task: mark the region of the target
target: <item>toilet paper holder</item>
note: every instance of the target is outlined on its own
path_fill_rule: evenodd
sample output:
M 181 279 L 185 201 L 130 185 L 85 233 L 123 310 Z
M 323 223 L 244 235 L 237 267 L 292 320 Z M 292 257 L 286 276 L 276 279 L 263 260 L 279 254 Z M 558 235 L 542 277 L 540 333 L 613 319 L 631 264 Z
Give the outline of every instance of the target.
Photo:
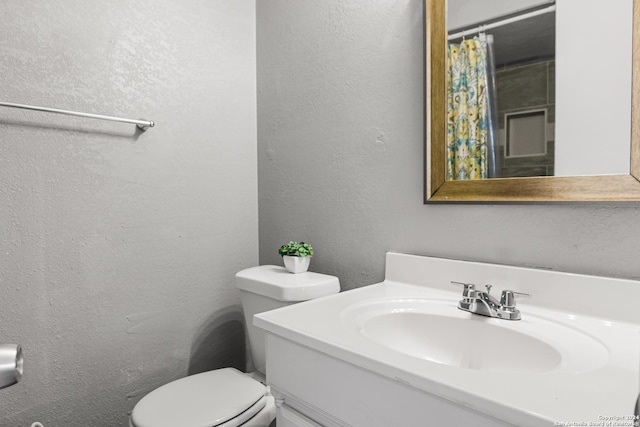
M 23 355 L 21 346 L 14 344 L 0 344 L 0 389 L 13 385 L 21 380 L 23 372 Z

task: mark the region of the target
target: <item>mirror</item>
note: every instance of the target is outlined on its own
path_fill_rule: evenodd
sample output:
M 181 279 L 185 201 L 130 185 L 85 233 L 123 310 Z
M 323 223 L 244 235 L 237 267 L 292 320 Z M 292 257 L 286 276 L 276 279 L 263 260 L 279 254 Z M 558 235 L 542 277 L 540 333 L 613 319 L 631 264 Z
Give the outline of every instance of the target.
M 631 105 L 631 114 L 614 114 L 624 119 L 617 132 L 611 132 L 611 124 L 607 115 L 612 103 L 602 102 L 603 109 L 599 110 L 587 105 L 584 115 L 577 114 L 573 119 L 566 111 L 585 107 L 585 96 L 577 97 L 578 103 L 571 106 L 566 95 L 583 87 L 573 88 L 571 84 L 561 84 L 562 79 L 559 74 L 556 91 L 558 95 L 557 108 L 560 117 L 561 104 L 564 112 L 556 124 L 556 171 L 556 175 L 574 175 L 570 176 L 543 176 L 520 178 L 497 178 L 470 180 L 447 180 L 447 172 L 449 165 L 448 135 L 447 63 L 448 37 L 446 26 L 446 0 L 426 0 L 425 6 L 426 40 L 425 49 L 426 69 L 425 202 L 547 201 L 640 200 L 640 183 L 636 178 L 640 173 L 638 121 L 635 116 L 640 112 L 636 105 L 638 101 L 639 71 L 639 55 L 626 59 L 633 67 L 633 89 L 626 87 L 613 94 L 627 101 L 619 104 L 628 111 Z M 576 148 L 570 145 L 580 143 L 580 154 L 584 154 L 586 159 L 596 159 L 595 168 L 583 170 L 557 165 L 563 150 L 576 157 Z M 603 162 L 602 146 L 607 146 L 607 152 L 616 151 L 622 153 L 614 170 L 597 170 Z M 633 46 L 639 46 L 638 25 L 639 17 L 638 6 L 639 0 L 631 0 L 627 7 L 633 7 Z M 470 21 L 462 27 L 478 27 L 478 10 L 468 10 L 475 22 Z M 528 120 L 540 122 L 548 119 L 536 117 L 536 111 L 525 111 L 530 115 L 522 115 Z M 596 87 L 595 92 L 610 95 L 615 91 L 608 87 Z M 493 3 L 531 3 L 530 0 L 507 1 L 503 0 L 489 0 Z M 601 126 L 587 126 L 595 122 L 588 114 L 596 115 Z M 460 8 L 451 11 L 461 23 Z M 597 12 L 602 18 L 607 3 L 600 3 L 605 5 Z M 572 162 L 580 166 L 588 163 L 583 159 Z M 562 43 L 558 42 L 558 55 L 562 54 Z M 596 79 L 591 82 L 599 84 L 605 79 Z M 589 34 L 571 31 L 582 37 Z M 517 130 L 525 120 L 512 127 Z M 590 151 L 589 145 L 600 151 Z M 558 13 L 558 26 L 562 19 Z M 567 56 L 563 63 L 567 69 Z M 481 2 L 473 1 L 476 7 Z M 594 73 L 602 73 L 599 68 Z M 585 142 L 587 138 L 591 140 L 589 144 Z M 597 49 L 593 53 L 601 54 Z M 467 40 L 474 37 L 472 33 Z
M 475 142 L 474 137 L 480 139 L 484 150 L 467 157 L 477 161 L 483 179 L 494 178 L 541 176 L 555 176 L 555 79 L 556 9 L 555 0 L 447 0 L 448 58 L 447 76 L 448 142 L 449 153 L 447 179 L 468 179 L 468 165 L 463 150 Z M 480 120 L 466 123 L 466 119 L 475 108 L 479 111 Z M 590 61 L 592 56 L 580 57 Z M 480 98 L 469 94 L 483 94 Z M 468 128 L 466 135 L 460 132 Z M 626 73 L 631 74 L 629 65 Z

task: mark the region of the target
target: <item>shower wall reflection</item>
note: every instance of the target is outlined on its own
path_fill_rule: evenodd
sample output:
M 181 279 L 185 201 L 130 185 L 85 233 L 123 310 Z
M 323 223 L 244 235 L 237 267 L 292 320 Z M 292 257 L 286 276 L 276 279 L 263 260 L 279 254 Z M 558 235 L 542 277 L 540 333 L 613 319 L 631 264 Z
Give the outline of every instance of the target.
M 532 63 L 503 66 L 496 71 L 496 76 L 498 99 L 498 150 L 500 170 L 499 176 L 509 177 L 554 176 L 555 86 L 555 60 L 551 59 Z M 514 121 L 527 122 L 519 129 Z M 518 144 L 517 148 L 507 145 L 507 142 Z M 534 120 L 541 116 L 542 120 Z

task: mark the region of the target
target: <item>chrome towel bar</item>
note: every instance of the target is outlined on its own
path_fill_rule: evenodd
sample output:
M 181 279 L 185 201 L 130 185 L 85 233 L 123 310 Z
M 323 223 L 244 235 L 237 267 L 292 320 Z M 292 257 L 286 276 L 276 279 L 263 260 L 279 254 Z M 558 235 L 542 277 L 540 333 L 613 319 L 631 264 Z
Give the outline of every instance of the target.
M 140 129 L 144 131 L 151 127 L 154 127 L 154 122 L 147 120 L 137 120 L 101 115 L 86 113 L 43 107 L 28 105 L 5 102 L 0 102 L 0 106 L 23 109 L 47 112 L 95 119 L 135 124 Z

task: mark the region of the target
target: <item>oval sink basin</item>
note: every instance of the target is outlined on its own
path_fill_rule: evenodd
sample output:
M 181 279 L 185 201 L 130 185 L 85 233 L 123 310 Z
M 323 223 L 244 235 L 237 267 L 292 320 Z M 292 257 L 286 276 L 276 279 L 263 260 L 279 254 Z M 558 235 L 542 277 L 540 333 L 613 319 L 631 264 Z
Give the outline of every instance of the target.
M 519 321 L 511 321 L 475 315 L 458 309 L 457 303 L 449 300 L 390 299 L 366 302 L 352 306 L 343 312 L 342 321 L 347 326 L 354 327 L 368 339 L 391 350 L 428 361 L 459 368 L 499 372 L 541 373 L 560 370 L 575 373 L 595 369 L 607 362 L 608 352 L 599 341 L 575 329 L 528 313 Z

